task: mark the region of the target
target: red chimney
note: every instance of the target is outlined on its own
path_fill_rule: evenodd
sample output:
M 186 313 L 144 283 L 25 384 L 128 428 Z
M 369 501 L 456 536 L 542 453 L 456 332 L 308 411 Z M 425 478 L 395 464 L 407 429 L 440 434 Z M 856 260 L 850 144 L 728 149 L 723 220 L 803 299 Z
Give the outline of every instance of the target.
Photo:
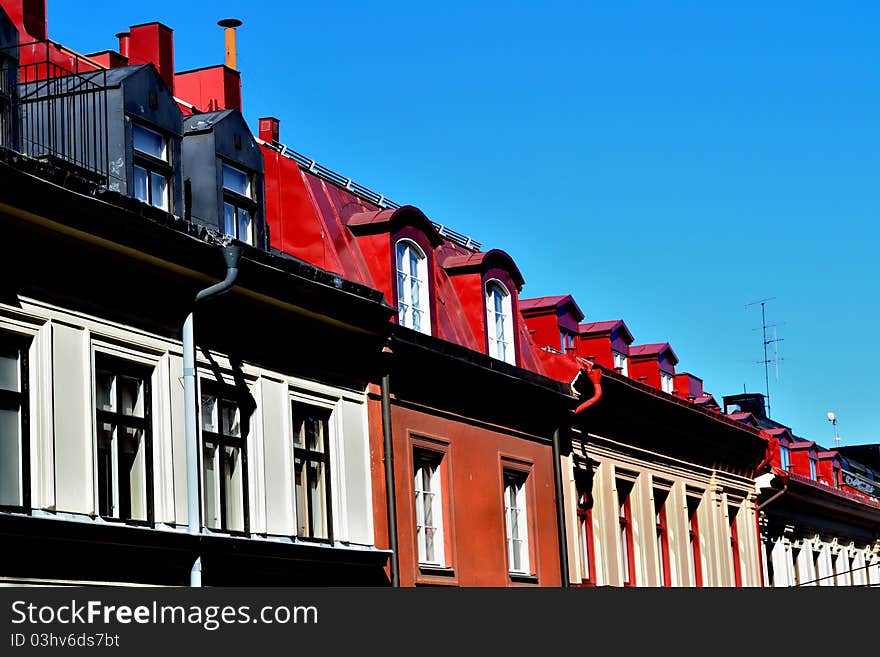
M 173 30 L 157 21 L 131 27 L 127 41 L 128 56 L 131 65 L 153 63 L 171 93 L 174 94 L 174 59 Z M 120 37 L 120 51 L 123 47 L 122 40 Z
M 265 117 L 259 119 L 259 138 L 266 142 L 280 143 L 280 120 L 274 117 Z
M 130 32 L 121 32 L 115 35 L 119 42 L 119 52 L 122 56 L 127 57 L 129 56 L 129 48 Z
M 43 40 L 47 38 L 46 0 L 2 0 L 0 3 L 20 33 L 20 43 L 25 43 L 36 40 Z

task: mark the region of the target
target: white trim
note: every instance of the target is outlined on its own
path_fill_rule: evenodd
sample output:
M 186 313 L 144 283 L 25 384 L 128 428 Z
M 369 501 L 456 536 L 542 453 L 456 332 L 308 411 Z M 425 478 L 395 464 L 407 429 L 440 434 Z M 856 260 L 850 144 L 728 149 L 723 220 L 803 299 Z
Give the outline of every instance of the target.
M 401 325 L 426 334 L 431 335 L 431 322 L 428 260 L 426 255 L 416 242 L 409 238 L 399 239 L 395 244 L 395 272 L 397 284 L 398 321 Z M 413 280 L 418 287 L 418 299 L 413 299 L 411 285 Z M 413 256 L 415 258 L 416 272 L 412 271 Z
M 516 364 L 515 337 L 513 322 L 512 297 L 507 287 L 497 279 L 490 279 L 485 283 L 484 295 L 486 310 L 486 327 L 488 343 L 488 355 L 492 357 L 514 365 Z M 500 310 L 496 308 L 496 296 L 500 303 Z M 498 330 L 500 317 L 500 331 Z

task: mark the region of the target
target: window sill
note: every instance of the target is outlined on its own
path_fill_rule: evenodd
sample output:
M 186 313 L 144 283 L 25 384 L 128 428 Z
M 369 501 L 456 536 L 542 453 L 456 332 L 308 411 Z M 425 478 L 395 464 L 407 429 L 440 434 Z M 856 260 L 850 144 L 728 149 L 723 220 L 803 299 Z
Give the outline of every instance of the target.
M 455 578 L 455 572 L 453 568 L 423 564 L 419 564 L 419 574 L 424 577 L 443 578 Z
M 537 575 L 533 575 L 521 573 L 509 573 L 510 581 L 515 583 L 532 584 L 538 584 L 539 580 Z

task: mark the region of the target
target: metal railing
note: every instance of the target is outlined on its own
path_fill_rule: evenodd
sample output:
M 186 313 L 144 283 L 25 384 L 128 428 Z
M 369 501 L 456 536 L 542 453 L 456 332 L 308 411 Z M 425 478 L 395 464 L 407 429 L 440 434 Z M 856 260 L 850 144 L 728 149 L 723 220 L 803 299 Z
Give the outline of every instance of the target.
M 3 116 L 0 120 L 0 145 L 33 158 L 45 160 L 102 184 L 107 184 L 109 157 L 107 88 L 107 70 L 95 62 L 47 39 L 0 49 L 0 110 Z
M 328 168 L 283 144 L 276 142 L 268 142 L 257 138 L 257 142 L 295 161 L 309 172 L 350 192 L 362 199 L 370 202 L 383 209 L 397 209 L 401 207 L 398 203 Z M 441 236 L 445 237 L 469 249 L 480 251 L 481 243 L 444 225 L 431 221 L 432 224 Z

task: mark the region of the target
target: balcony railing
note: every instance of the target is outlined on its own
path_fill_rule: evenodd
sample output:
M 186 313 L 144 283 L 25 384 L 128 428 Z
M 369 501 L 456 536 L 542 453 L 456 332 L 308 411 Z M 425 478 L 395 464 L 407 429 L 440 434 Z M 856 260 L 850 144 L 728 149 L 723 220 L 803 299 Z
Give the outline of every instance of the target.
M 107 71 L 94 61 L 75 53 L 52 41 L 44 40 L 0 49 L 0 145 L 33 158 L 47 161 L 106 186 L 109 169 Z

